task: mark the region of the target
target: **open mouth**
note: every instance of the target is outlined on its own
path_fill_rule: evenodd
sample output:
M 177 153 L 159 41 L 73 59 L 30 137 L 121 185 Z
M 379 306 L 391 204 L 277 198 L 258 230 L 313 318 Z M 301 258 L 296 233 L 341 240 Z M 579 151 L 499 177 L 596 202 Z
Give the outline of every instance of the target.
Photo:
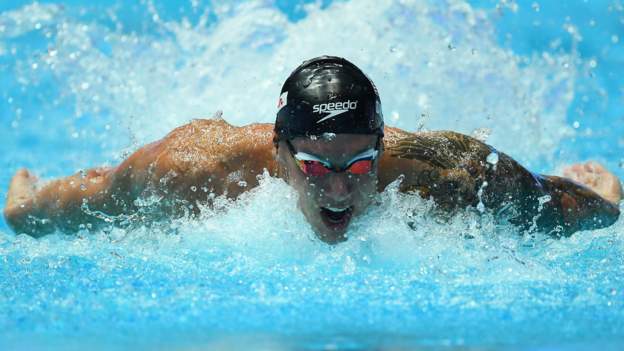
M 334 230 L 342 230 L 346 228 L 351 218 L 352 214 L 352 207 L 341 208 L 327 207 L 321 207 L 321 216 L 325 225 Z

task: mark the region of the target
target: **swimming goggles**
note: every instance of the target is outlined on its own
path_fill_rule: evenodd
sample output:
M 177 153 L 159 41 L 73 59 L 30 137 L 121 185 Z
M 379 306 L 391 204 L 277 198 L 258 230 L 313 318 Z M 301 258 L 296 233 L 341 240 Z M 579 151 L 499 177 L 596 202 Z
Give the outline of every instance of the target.
M 330 172 L 347 172 L 351 174 L 358 175 L 367 174 L 372 172 L 374 162 L 378 155 L 378 149 L 379 141 L 374 149 L 367 150 L 357 155 L 348 162 L 341 168 L 336 167 L 329 162 L 321 159 L 316 156 L 302 152 L 296 152 L 290 140 L 285 140 L 290 152 L 294 158 L 297 165 L 304 174 L 310 176 L 319 177 L 327 174 Z

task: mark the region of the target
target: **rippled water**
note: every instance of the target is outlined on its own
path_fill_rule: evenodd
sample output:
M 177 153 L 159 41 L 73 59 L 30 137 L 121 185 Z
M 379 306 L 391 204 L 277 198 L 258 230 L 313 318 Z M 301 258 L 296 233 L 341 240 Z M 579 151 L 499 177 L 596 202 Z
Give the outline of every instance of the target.
M 397 193 L 392 186 L 379 196 L 377 204 L 353 224 L 348 241 L 333 248 L 318 242 L 296 205 L 295 194 L 281 180 L 265 177 L 261 185 L 236 202 L 223 201 L 217 208 L 204 210 L 201 220 L 181 219 L 147 228 L 67 235 L 61 233 L 38 239 L 13 235 L 2 222 L 0 229 L 0 347 L 59 348 L 186 348 L 343 349 L 464 347 L 494 349 L 617 349 L 624 341 L 624 223 L 558 240 L 522 237 L 515 229 L 468 211 L 444 223 L 430 214 L 432 205 L 414 196 Z M 608 16 L 594 18 L 601 23 L 619 22 L 622 14 L 616 3 L 569 10 L 572 18 L 544 17 L 541 24 L 553 36 L 526 49 L 517 44 L 535 28 L 509 36 L 516 20 L 551 11 L 545 4 L 537 10 L 530 2 L 472 5 L 459 1 L 362 1 L 326 3 L 246 2 L 217 5 L 194 1 L 180 5 L 145 1 L 127 6 L 109 0 L 81 6 L 73 2 L 16 3 L 0 7 L 0 76 L 1 158 L 0 193 L 5 197 L 8 180 L 15 170 L 26 165 L 44 178 L 66 175 L 84 167 L 116 163 L 137 147 L 194 118 L 207 117 L 220 109 L 229 123 L 271 122 L 281 82 L 301 60 L 324 53 L 348 57 L 369 74 L 380 90 L 387 124 L 409 129 L 451 129 L 486 137 L 488 142 L 539 171 L 553 172 L 558 166 L 593 154 L 617 171 L 624 145 L 618 124 L 623 114 L 611 100 L 622 101 L 622 92 L 611 87 L 609 62 L 617 62 L 620 46 L 617 25 L 606 36 L 584 37 L 592 28 L 580 13 L 599 13 L 612 5 Z M 586 42 L 607 43 L 591 52 Z

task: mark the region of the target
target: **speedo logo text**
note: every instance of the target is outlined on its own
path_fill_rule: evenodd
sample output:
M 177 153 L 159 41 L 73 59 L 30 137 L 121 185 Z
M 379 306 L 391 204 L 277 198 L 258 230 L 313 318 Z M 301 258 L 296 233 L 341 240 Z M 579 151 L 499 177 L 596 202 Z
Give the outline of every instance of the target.
M 346 100 L 348 101 L 327 103 L 313 105 L 313 113 L 324 113 L 328 112 L 341 111 L 345 112 L 348 110 L 353 110 L 357 108 L 358 100 L 354 101 Z

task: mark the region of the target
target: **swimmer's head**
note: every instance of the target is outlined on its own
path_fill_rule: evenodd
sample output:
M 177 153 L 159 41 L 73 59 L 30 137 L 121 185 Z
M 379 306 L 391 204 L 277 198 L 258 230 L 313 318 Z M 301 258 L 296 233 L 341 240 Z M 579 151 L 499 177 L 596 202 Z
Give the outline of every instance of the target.
M 382 151 L 383 123 L 380 100 L 374 84 L 356 65 L 340 57 L 322 56 L 305 62 L 290 75 L 284 84 L 279 98 L 274 140 L 276 145 L 281 175 L 299 192 L 299 206 L 320 239 L 329 243 L 335 243 L 346 240 L 346 232 L 352 218 L 363 212 L 377 192 L 377 170 Z
M 372 82 L 357 66 L 343 58 L 328 56 L 321 56 L 306 61 L 294 70 L 282 86 L 281 93 L 278 102 L 278 110 L 275 125 L 275 133 L 276 141 L 287 140 L 301 136 L 321 136 L 326 133 L 341 134 L 370 134 L 382 136 L 384 126 L 380 100 L 376 88 Z

